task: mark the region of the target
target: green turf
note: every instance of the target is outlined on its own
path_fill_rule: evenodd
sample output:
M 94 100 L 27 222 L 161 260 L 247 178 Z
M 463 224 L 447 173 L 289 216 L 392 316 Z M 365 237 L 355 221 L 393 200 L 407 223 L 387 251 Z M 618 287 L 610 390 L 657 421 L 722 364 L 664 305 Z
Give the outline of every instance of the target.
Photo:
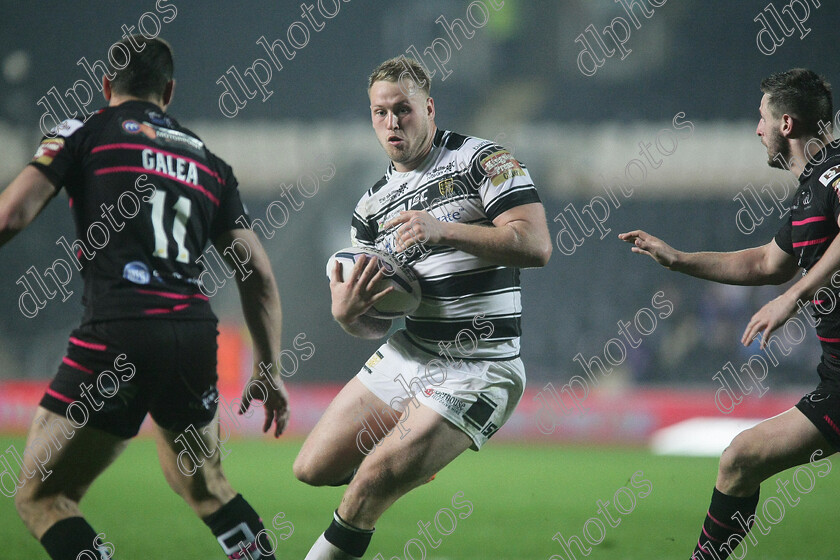
M 418 537 L 418 521 L 433 522 L 436 513 L 445 507 L 462 516 L 451 534 L 442 537 L 431 524 L 430 533 L 441 542 L 435 550 L 426 545 L 429 560 L 456 559 L 542 560 L 567 558 L 552 538 L 558 531 L 565 537 L 581 535 L 588 518 L 598 517 L 596 500 L 611 500 L 619 488 L 628 487 L 622 498 L 625 508 L 632 507 L 631 493 L 636 502 L 634 510 L 623 517 L 610 505 L 608 510 L 621 521 L 616 527 L 605 527 L 605 540 L 591 549 L 588 559 L 633 559 L 688 558 L 706 508 L 716 470 L 716 460 L 652 456 L 644 450 L 520 445 L 492 443 L 479 453 L 467 453 L 424 486 L 397 502 L 381 519 L 366 559 L 381 553 L 384 560 L 406 560 L 403 550 L 407 540 Z M 93 486 L 82 506 L 91 524 L 116 546 L 116 558 L 198 560 L 224 558 L 206 528 L 168 488 L 159 470 L 152 441 L 139 438 Z M 293 478 L 290 467 L 301 441 L 271 441 L 267 439 L 235 441 L 224 464 L 229 478 L 269 523 L 281 511 L 294 526 L 294 533 L 279 544 L 278 559 L 302 559 L 312 542 L 325 529 L 344 489 L 307 487 Z M 823 478 L 817 478 L 814 490 L 801 496 L 790 486 L 792 495 L 801 499 L 795 507 L 787 506 L 784 518 L 747 550 L 746 558 L 779 559 L 783 558 L 836 559 L 833 521 L 840 482 L 840 466 Z M 11 498 L 0 497 L 0 558 L 47 558 L 39 545 L 28 534 L 15 514 Z M 0 438 L 0 449 L 23 446 L 20 438 Z M 458 491 L 473 507 L 453 508 L 452 499 Z M 762 499 L 776 495 L 775 481 L 764 485 Z M 640 497 L 648 489 L 635 487 L 630 479 L 637 471 L 636 486 L 652 485 L 649 496 Z M 590 537 L 598 539 L 597 523 L 589 522 Z M 422 558 L 418 549 L 412 548 L 415 560 Z M 574 549 L 576 559 L 588 558 Z M 779 476 L 790 481 L 792 471 Z

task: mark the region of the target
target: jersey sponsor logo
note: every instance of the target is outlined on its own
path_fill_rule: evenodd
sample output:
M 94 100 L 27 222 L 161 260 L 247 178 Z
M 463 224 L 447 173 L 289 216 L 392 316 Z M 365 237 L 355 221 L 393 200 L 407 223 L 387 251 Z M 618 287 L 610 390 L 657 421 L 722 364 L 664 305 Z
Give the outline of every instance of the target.
M 125 264 L 123 271 L 123 277 L 132 283 L 145 285 L 150 283 L 150 273 L 148 268 L 145 263 L 138 261 L 133 261 Z
M 199 156 L 204 156 L 204 145 L 202 141 L 194 137 L 179 131 L 157 125 L 147 122 L 143 122 L 140 126 L 140 131 L 149 138 L 158 144 L 179 147 L 187 150 Z
M 481 165 L 494 186 L 498 186 L 502 183 L 516 176 L 524 176 L 525 174 L 517 160 L 506 150 L 500 150 L 489 155 L 481 160 Z
M 150 121 L 155 124 L 167 127 L 172 127 L 173 124 L 170 118 L 155 111 L 147 111 L 147 115 Z
M 484 148 L 493 144 L 493 142 L 487 139 L 483 140 L 472 148 L 473 152 L 477 152 Z
M 389 202 L 397 198 L 406 192 L 408 188 L 408 182 L 403 183 L 397 188 L 388 193 L 384 198 L 384 202 Z
M 77 119 L 68 119 L 61 122 L 57 127 L 53 127 L 50 131 L 49 136 L 53 137 L 57 135 L 64 137 L 69 137 L 85 123 Z
M 828 186 L 831 181 L 840 174 L 840 165 L 836 165 L 825 171 L 820 177 L 819 180 L 824 186 Z
M 32 161 L 45 165 L 50 165 L 57 154 L 63 149 L 65 142 L 64 138 L 46 138 L 41 142 L 34 155 Z
M 384 229 L 384 224 L 391 220 L 393 218 L 399 215 L 402 210 L 398 208 L 391 211 L 377 221 L 377 231 L 380 232 Z
M 452 161 L 447 164 L 443 166 L 438 166 L 427 172 L 425 178 L 428 180 L 432 180 L 455 170 L 456 161 Z
M 142 164 L 145 169 L 154 170 L 165 174 L 184 182 L 190 183 L 194 185 L 198 185 L 198 176 L 196 164 L 192 161 L 169 154 L 164 154 L 151 149 L 145 149 L 141 151 L 142 160 Z
M 134 120 L 127 120 L 122 123 L 123 130 L 130 134 L 136 134 L 141 131 L 141 127 L 140 123 Z
M 444 206 L 435 211 L 432 215 L 439 221 L 444 222 L 459 222 L 463 215 L 464 207 L 460 207 L 454 210 L 450 209 Z
M 413 195 L 408 204 L 408 209 L 423 209 L 427 208 L 428 204 L 428 195 L 426 189 L 423 189 Z

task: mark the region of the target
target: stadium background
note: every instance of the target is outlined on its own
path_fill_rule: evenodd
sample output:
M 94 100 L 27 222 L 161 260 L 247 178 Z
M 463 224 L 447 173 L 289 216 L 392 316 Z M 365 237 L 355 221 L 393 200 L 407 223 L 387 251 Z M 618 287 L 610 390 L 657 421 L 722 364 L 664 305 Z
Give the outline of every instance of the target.
M 811 2 L 806 36 L 796 29 L 768 56 L 755 43 L 762 25 L 754 19 L 769 5 L 781 12 L 784 2 L 681 1 L 648 8 L 649 19 L 635 1 L 626 58 L 614 54 L 590 77 L 577 68 L 582 45 L 574 40 L 592 23 L 597 31 L 620 17 L 631 20 L 618 0 L 554 2 L 507 0 L 499 11 L 491 1 L 345 1 L 317 33 L 302 20 L 299 3 L 253 2 L 237 3 L 177 1 L 58 4 L 34 12 L 29 4 L 4 2 L 0 36 L 0 184 L 7 184 L 31 156 L 39 138 L 40 100 L 54 85 L 61 93 L 88 76 L 77 60 L 103 60 L 125 25 L 134 27 L 146 11 L 160 17 L 161 33 L 175 49 L 177 89 L 171 112 L 233 166 L 252 217 L 265 218 L 270 203 L 309 189 L 271 239 L 262 239 L 277 276 L 284 308 L 284 346 L 301 358 L 293 338 L 315 345 L 310 359 L 300 359 L 287 381 L 292 395 L 291 441 L 307 432 L 338 387 L 356 372 L 378 344 L 351 339 L 331 320 L 324 266 L 328 255 L 347 244 L 350 212 L 361 193 L 381 176 L 387 163 L 370 128 L 365 87 L 369 70 L 385 58 L 446 43 L 451 50 L 446 79 L 427 53 L 422 61 L 436 71 L 432 89 L 439 127 L 498 140 L 528 166 L 544 202 L 556 248 L 547 268 L 523 272 L 523 352 L 530 388 L 513 420 L 493 440 L 525 439 L 533 448 L 594 462 L 630 444 L 645 449 L 656 430 L 690 418 L 762 418 L 786 409 L 803 390 L 814 385 L 819 349 L 812 328 L 766 376 L 767 392 L 758 398 L 755 390 L 727 416 L 717 410 L 715 374 L 729 361 L 737 369 L 760 350 L 740 346 L 739 337 L 751 314 L 781 288 L 722 287 L 667 272 L 617 240 L 617 233 L 641 227 L 684 250 L 732 250 L 766 243 L 783 220 L 764 184 L 780 193 L 791 187 L 791 176 L 766 166 L 766 152 L 755 135 L 762 77 L 796 66 L 810 67 L 836 83 L 840 62 L 832 55 L 840 5 Z M 65 302 L 53 298 L 33 319 L 22 316 L 17 304 L 23 289 L 16 281 L 33 265 L 40 272 L 65 253 L 55 244 L 60 237 L 75 238 L 63 192 L 28 230 L 3 249 L 0 310 L 0 431 L 17 437 L 27 425 L 40 392 L 62 358 L 68 333 L 81 315 L 79 275 L 67 287 L 75 293 Z M 554 409 L 540 421 L 540 391 L 550 383 L 558 392 L 575 376 L 588 377 L 575 356 L 605 360 L 605 344 L 620 335 L 618 321 L 631 323 L 659 291 L 674 309 L 664 318 L 607 374 L 593 369 L 585 412 Z M 229 119 L 219 111 L 220 79 L 233 65 L 241 74 L 267 53 L 256 41 L 282 39 L 297 21 L 308 29 L 308 42 L 266 83 L 267 100 L 259 93 Z M 235 396 L 251 362 L 236 291 L 229 283 L 212 300 L 222 325 L 221 384 L 228 398 Z M 578 213 L 598 195 L 610 205 L 602 231 L 591 234 L 571 253 L 568 235 L 557 238 L 573 207 Z M 704 460 L 705 475 L 691 492 L 698 504 L 686 519 L 702 511 L 715 463 Z M 461 49 L 437 19 L 467 21 L 472 37 L 455 30 Z M 558 552 L 547 528 L 539 554 Z M 571 442 L 603 444 L 585 452 L 564 446 Z M 707 423 L 684 439 L 711 434 L 714 425 Z M 739 195 L 759 223 L 752 232 Z M 618 205 L 607 199 L 603 180 L 612 185 Z M 255 421 L 241 428 L 242 435 L 256 436 Z M 489 16 L 484 26 L 469 26 L 469 18 Z M 593 510 L 597 492 L 579 498 Z M 634 472 L 633 466 L 611 489 L 610 494 Z M 745 189 L 752 184 L 766 210 Z M 616 180 L 634 191 L 625 198 Z M 586 516 L 569 526 L 579 533 Z M 651 160 L 639 152 L 650 142 Z M 11 516 L 10 499 L 0 509 Z M 12 534 L 22 540 L 20 523 Z

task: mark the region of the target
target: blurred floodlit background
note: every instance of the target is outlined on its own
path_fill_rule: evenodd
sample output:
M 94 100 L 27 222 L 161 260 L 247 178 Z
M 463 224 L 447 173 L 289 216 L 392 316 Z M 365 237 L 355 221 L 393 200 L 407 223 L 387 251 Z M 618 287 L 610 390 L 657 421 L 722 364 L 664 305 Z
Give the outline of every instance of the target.
M 384 172 L 387 162 L 370 128 L 365 79 L 383 59 L 416 51 L 435 74 L 432 89 L 439 127 L 499 141 L 529 168 L 545 205 L 556 249 L 547 268 L 523 271 L 523 355 L 532 392 L 550 383 L 559 390 L 573 375 L 586 375 L 585 361 L 598 381 L 592 395 L 675 395 L 688 388 L 709 414 L 715 413 L 715 375 L 729 361 L 737 368 L 760 350 L 742 347 L 738 340 L 750 316 L 781 289 L 719 286 L 667 272 L 617 240 L 617 233 L 641 227 L 684 250 L 733 250 L 767 243 L 784 219 L 772 193 L 791 193 L 792 175 L 767 168 L 765 150 L 755 135 L 762 78 L 773 72 L 806 65 L 836 82 L 839 70 L 834 29 L 840 6 L 826 2 L 811 10 L 807 35 L 796 29 L 770 55 L 759 51 L 760 15 L 768 2 L 680 1 L 658 7 L 636 0 L 631 9 L 639 28 L 619 2 L 603 1 L 322 1 L 332 19 L 312 12 L 318 31 L 303 17 L 299 3 L 173 1 L 60 3 L 34 13 L 28 4 L 4 2 L 0 41 L 0 184 L 6 185 L 31 157 L 40 136 L 39 125 L 51 87 L 61 94 L 89 76 L 77 60 L 103 60 L 125 26 L 159 27 L 175 50 L 177 89 L 170 111 L 234 167 L 251 216 L 264 218 L 267 206 L 290 188 L 310 189 L 271 239 L 263 239 L 279 282 L 284 311 L 285 347 L 300 333 L 316 347 L 311 359 L 300 362 L 288 381 L 292 388 L 346 382 L 378 344 L 351 339 L 331 319 L 324 265 L 329 254 L 348 244 L 349 218 L 356 201 Z M 81 317 L 81 280 L 74 278 L 69 301 L 52 300 L 32 319 L 19 312 L 20 278 L 32 265 L 40 272 L 64 255 L 55 240 L 76 238 L 63 192 L 28 230 L 3 249 L 0 292 L 0 381 L 30 381 L 41 391 L 63 356 L 67 335 Z M 278 40 L 302 44 L 252 99 L 236 89 L 244 103 L 234 118 L 223 115 L 219 105 L 224 83 L 269 56 L 260 43 Z M 814 383 L 819 350 L 812 328 L 802 342 L 789 344 L 767 376 L 765 400 Z M 224 377 L 234 387 L 248 367 L 248 351 L 235 288 L 230 283 L 212 300 L 223 325 Z M 596 44 L 615 45 L 602 30 L 618 16 L 629 22 L 626 55 L 603 56 Z M 641 404 L 623 417 L 642 438 L 664 422 Z M 577 213 L 591 227 L 594 212 L 601 216 L 601 229 L 579 237 L 578 247 L 562 229 Z M 8 399 L 0 404 L 0 422 L 12 427 L 24 424 L 32 410 Z M 580 34 L 604 59 L 593 75 L 584 75 L 588 62 Z M 620 361 L 613 343 L 610 365 L 604 349 L 610 339 L 622 340 L 627 353 Z M 300 401 L 301 417 L 318 418 Z M 673 308 L 654 307 L 656 293 Z M 533 415 L 520 417 L 520 424 L 534 427 Z M 533 413 L 533 392 L 522 403 Z M 644 307 L 656 314 L 655 327 L 647 318 Z M 627 339 L 618 321 L 632 325 Z M 641 337 L 634 320 L 650 333 Z M 597 355 L 609 372 L 591 361 Z M 251 72 L 266 76 L 259 64 Z

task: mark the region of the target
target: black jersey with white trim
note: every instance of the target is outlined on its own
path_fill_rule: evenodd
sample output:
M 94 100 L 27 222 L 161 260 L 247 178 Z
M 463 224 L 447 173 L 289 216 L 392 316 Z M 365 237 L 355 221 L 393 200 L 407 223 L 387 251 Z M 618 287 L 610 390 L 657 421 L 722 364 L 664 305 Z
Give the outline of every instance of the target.
M 30 164 L 42 171 L 58 190 L 66 188 L 76 227 L 76 239 L 61 239 L 57 244 L 66 251 L 65 262 L 84 277 L 84 322 L 121 318 L 215 319 L 206 296 L 200 292 L 198 280 L 205 267 L 197 261 L 207 245 L 221 233 L 241 227 L 234 221 L 245 213 L 231 168 L 207 149 L 201 140 L 154 104 L 141 101 L 129 101 L 113 107 L 106 107 L 84 121 L 66 120 L 54 131 L 55 135 L 44 137 Z
M 788 218 L 775 237 L 776 242 L 784 251 L 797 258 L 797 265 L 803 269 L 803 275 L 818 262 L 838 233 L 838 219 L 840 215 L 840 141 L 831 144 L 816 158 L 823 158 L 820 162 L 813 161 L 807 164 L 799 178 L 799 186 L 793 197 Z M 813 316 L 819 323 L 815 326 L 823 351 L 823 360 L 836 371 L 840 372 L 840 293 L 840 274 L 835 273 L 827 287 L 815 294 Z
M 382 225 L 403 210 L 424 210 L 440 221 L 489 226 L 498 215 L 516 206 L 541 202 L 527 170 L 510 152 L 490 141 L 439 130 L 435 134 L 431 152 L 417 169 L 406 173 L 398 172 L 391 163 L 384 177 L 365 193 L 357 205 L 352 220 L 351 239 L 354 246 L 370 246 L 392 253 L 402 262 L 412 267 L 421 282 L 422 300 L 417 310 L 406 318 L 406 330 L 413 343 L 434 354 L 441 352 L 440 342 L 457 342 L 450 350 L 455 356 L 468 359 L 499 360 L 512 359 L 519 355 L 521 328 L 521 293 L 518 268 L 501 266 L 449 246 L 420 244 L 401 252 L 394 250 L 395 227 L 386 231 Z

